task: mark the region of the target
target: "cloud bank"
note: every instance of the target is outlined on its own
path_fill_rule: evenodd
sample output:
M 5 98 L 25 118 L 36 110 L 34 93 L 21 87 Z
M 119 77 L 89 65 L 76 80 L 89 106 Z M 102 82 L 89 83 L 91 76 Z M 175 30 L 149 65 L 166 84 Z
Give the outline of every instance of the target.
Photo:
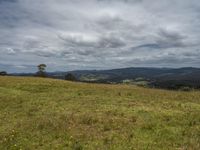
M 0 0 L 0 70 L 6 70 L 9 72 L 32 72 L 36 71 L 36 65 L 40 63 L 47 63 L 49 71 L 62 70 L 91 69 L 106 69 L 124 67 L 139 67 L 143 66 L 152 67 L 182 67 L 186 66 L 199 67 L 200 61 L 200 3 L 196 0 L 136 0 L 50 0 L 46 1 L 42 0 Z

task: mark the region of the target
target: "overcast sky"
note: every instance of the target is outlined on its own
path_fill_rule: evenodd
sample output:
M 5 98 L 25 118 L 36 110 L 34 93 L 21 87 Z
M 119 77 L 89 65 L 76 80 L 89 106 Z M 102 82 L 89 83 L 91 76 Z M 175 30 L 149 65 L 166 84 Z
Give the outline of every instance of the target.
M 82 69 L 104 69 L 128 67 L 189 67 L 199 67 L 200 61 L 200 4 L 199 0 L 0 0 L 0 70 L 5 70 L 9 72 L 35 72 L 37 64 L 44 63 L 48 66 L 47 71 L 54 71 L 59 70 L 64 71 Z

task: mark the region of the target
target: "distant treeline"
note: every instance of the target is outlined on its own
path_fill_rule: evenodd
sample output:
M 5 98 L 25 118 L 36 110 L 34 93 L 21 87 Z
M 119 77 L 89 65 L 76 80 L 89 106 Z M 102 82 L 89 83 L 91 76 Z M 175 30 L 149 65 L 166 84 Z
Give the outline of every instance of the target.
M 162 88 L 165 89 L 177 90 L 181 89 L 179 90 L 195 89 L 200 89 L 200 80 L 159 80 L 152 82 L 150 85 L 150 87 Z

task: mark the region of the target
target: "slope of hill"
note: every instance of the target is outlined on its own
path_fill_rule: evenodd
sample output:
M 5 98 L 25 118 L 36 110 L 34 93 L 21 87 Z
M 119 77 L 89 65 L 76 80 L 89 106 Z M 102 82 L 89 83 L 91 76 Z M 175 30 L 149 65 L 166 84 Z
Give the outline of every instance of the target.
M 171 91 L 152 89 L 123 85 L 110 85 L 98 84 L 76 83 L 60 80 L 23 77 L 0 77 L 0 149 L 65 149 L 70 149 L 79 150 L 84 149 L 88 150 L 101 149 L 117 150 L 146 149 L 161 149 L 165 150 L 186 149 L 196 150 L 200 149 L 200 92 L 196 91 L 188 92 Z

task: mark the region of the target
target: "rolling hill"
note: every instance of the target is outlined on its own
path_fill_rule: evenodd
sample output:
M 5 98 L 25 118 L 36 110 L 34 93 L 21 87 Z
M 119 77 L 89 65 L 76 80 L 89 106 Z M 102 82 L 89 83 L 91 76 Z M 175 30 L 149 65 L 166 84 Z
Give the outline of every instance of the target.
M 95 71 L 97 70 L 89 71 L 74 71 L 70 72 L 72 73 L 81 81 L 97 82 L 106 83 L 122 83 L 124 79 L 125 80 L 129 79 L 130 80 L 134 80 L 138 78 L 141 78 L 146 81 L 149 81 L 149 85 L 150 87 L 154 87 L 170 89 L 177 89 L 181 87 L 187 86 L 193 88 L 200 88 L 200 69 L 188 67 L 189 68 L 176 68 L 178 69 L 170 68 L 127 68 L 108 70 L 103 70 Z
M 195 91 L 187 92 L 152 89 L 126 85 L 93 84 L 63 81 L 63 80 L 37 78 L 27 77 L 0 77 L 0 149 L 26 150 L 39 149 L 37 150 L 52 149 L 66 149 L 79 150 L 83 149 L 90 150 L 98 149 L 113 150 L 142 150 L 147 149 L 152 150 L 181 150 L 185 149 L 192 150 L 200 150 L 200 91 Z
M 124 68 L 108 70 L 81 70 L 65 72 L 49 72 L 47 73 L 49 77 L 54 78 L 60 79 L 64 79 L 66 74 L 71 73 L 76 77 L 78 81 L 84 82 L 101 83 L 121 83 L 125 82 L 130 81 L 130 83 L 134 83 L 138 84 L 138 79 L 144 83 L 145 81 L 145 86 L 159 88 L 166 89 L 170 89 L 177 90 L 186 87 L 193 89 L 200 89 L 200 69 L 198 68 L 187 67 L 185 68 L 148 68 L 142 67 L 144 68 Z M 32 76 L 35 74 L 24 73 L 26 74 L 14 74 L 12 75 L 25 76 Z

